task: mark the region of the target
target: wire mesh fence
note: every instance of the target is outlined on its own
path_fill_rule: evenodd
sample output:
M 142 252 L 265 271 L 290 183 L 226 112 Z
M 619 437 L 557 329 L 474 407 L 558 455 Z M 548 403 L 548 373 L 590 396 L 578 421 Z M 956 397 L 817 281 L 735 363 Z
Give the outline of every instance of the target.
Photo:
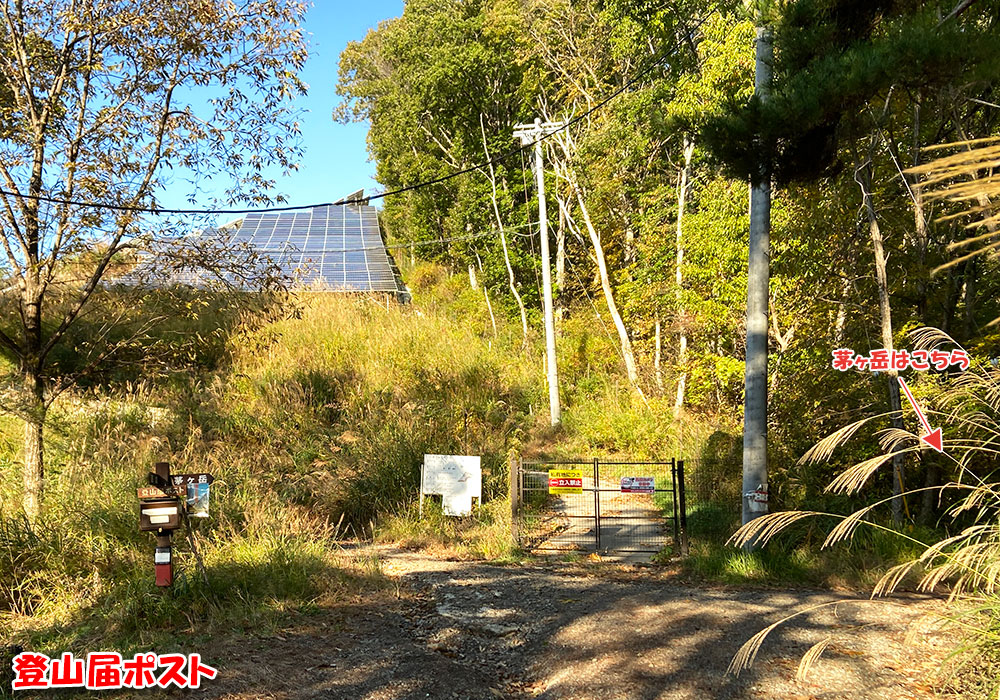
M 730 457 L 715 457 L 685 458 L 686 498 L 688 529 L 689 536 L 700 541 L 725 542 L 740 525 L 742 466 L 738 456 Z
M 656 461 L 607 461 L 587 460 L 520 462 L 518 480 L 518 528 L 523 546 L 537 550 L 623 552 L 658 552 L 668 545 L 686 549 L 686 515 L 683 484 L 683 462 L 678 460 Z

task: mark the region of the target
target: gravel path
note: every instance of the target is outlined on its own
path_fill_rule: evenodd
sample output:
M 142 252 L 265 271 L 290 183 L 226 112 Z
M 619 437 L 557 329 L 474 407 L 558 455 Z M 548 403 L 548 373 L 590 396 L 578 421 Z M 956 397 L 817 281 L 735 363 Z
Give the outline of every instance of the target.
M 611 569 L 599 575 L 563 566 L 504 567 L 438 559 L 421 554 L 374 547 L 386 571 L 398 581 L 398 590 L 318 614 L 315 623 L 272 638 L 240 641 L 218 647 L 212 655 L 224 672 L 199 696 L 229 698 L 360 698 L 371 700 L 404 698 L 685 699 L 780 698 L 794 700 L 879 700 L 934 697 L 925 681 L 941 659 L 944 641 L 923 619 L 941 604 L 923 597 L 898 598 L 890 602 L 849 604 L 846 596 L 830 592 L 701 588 L 676 583 L 651 569 Z M 761 629 L 798 609 L 824 605 L 777 629 L 765 643 L 752 669 L 735 678 L 725 670 L 741 644 Z M 805 681 L 794 679 L 801 654 L 831 634 L 834 638 Z

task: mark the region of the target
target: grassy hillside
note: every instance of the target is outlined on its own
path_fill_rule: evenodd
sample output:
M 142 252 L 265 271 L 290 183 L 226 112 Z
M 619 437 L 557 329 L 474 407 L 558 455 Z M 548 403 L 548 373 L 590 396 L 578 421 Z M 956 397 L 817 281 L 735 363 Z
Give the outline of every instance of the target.
M 731 533 L 738 486 L 734 428 L 704 415 L 673 421 L 672 397 L 640 396 L 626 383 L 616 347 L 589 307 L 570 316 L 563 325 L 559 352 L 565 423 L 558 431 L 549 428 L 540 339 L 532 336 L 525 349 L 519 325 L 497 317 L 495 329 L 481 291 L 471 289 L 467 277 L 424 264 L 407 273 L 416 296 L 412 306 L 384 305 L 370 299 L 307 294 L 287 304 L 281 313 L 247 317 L 229 331 L 225 349 L 213 343 L 210 364 L 144 382 L 118 383 L 62 396 L 54 407 L 48 429 L 46 515 L 33 532 L 19 516 L 19 422 L 6 417 L 0 424 L 0 642 L 19 641 L 39 650 L 84 649 L 96 640 L 113 640 L 126 651 L 182 629 L 191 634 L 264 627 L 384 583 L 375 565 L 340 555 L 338 540 L 373 536 L 494 558 L 509 556 L 506 459 L 512 450 L 531 456 L 625 455 L 656 458 L 689 457 L 691 525 L 717 541 Z M 174 472 L 213 472 L 212 517 L 194 527 L 208 577 L 199 576 L 189 539 L 176 542 L 178 581 L 170 595 L 161 594 L 152 583 L 152 535 L 137 532 L 137 489 L 153 461 L 170 461 Z M 414 517 L 421 459 L 424 453 L 473 453 L 483 457 L 485 505 L 477 522 L 462 524 L 433 516 L 418 524 Z M 769 559 L 736 562 L 715 544 L 703 550 L 694 568 L 715 577 L 769 580 L 803 557 L 790 549 Z
M 506 490 L 506 453 L 529 438 L 541 394 L 536 371 L 521 352 L 519 338 L 485 336 L 477 326 L 478 300 L 433 267 L 426 272 L 433 290 L 424 305 L 384 307 L 370 300 L 321 295 L 297 299 L 279 320 L 250 323 L 230 336 L 229 360 L 221 368 L 171 377 L 169 381 L 123 385 L 62 396 L 53 409 L 47 436 L 47 509 L 42 525 L 31 532 L 19 515 L 19 422 L 4 418 L 0 448 L 0 637 L 31 642 L 33 648 L 83 648 L 89 638 L 148 641 L 149 629 L 209 631 L 224 627 L 265 624 L 345 592 L 379 584 L 379 577 L 364 561 L 354 566 L 334 556 L 338 537 L 370 534 L 380 516 L 404 511 L 415 497 L 421 457 L 427 451 L 483 454 L 487 498 Z M 208 583 L 196 573 L 188 542 L 178 542 L 180 578 L 171 596 L 160 596 L 152 584 L 152 535 L 137 532 L 136 493 L 151 463 L 169 460 L 174 472 L 205 471 L 215 474 L 210 520 L 196 525 Z

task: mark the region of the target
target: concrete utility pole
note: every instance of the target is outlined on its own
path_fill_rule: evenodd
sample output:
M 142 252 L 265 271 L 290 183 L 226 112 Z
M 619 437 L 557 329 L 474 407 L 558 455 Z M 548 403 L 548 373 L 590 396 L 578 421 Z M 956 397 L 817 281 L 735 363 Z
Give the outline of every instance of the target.
M 746 332 L 745 406 L 744 419 L 742 519 L 743 524 L 767 512 L 767 403 L 769 264 L 769 240 L 771 193 L 771 166 L 765 143 L 760 142 L 761 152 L 765 160 L 751 181 Z M 755 94 L 765 103 L 770 95 L 772 77 L 773 48 L 770 29 L 763 26 L 757 28 L 755 80 Z
M 555 340 L 554 316 L 550 264 L 550 257 L 544 180 L 543 151 L 540 139 L 543 135 L 555 132 L 565 125 L 560 122 L 543 122 L 536 118 L 533 124 L 523 124 L 515 126 L 514 137 L 520 139 L 523 145 L 534 144 L 536 186 L 538 193 L 538 202 L 542 264 L 543 309 L 546 343 L 546 363 L 550 405 L 551 425 L 559 425 L 561 418 Z

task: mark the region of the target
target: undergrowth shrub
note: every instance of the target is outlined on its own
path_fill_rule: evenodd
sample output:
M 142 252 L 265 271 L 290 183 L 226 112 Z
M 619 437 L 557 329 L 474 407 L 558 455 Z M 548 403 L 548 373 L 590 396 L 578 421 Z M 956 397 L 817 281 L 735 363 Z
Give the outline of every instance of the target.
M 476 559 L 501 560 L 518 559 L 522 554 L 514 545 L 511 538 L 511 523 L 510 502 L 506 499 L 497 499 L 476 507 L 472 515 L 467 517 L 455 517 L 443 515 L 440 503 L 432 499 L 425 499 L 423 517 L 418 516 L 418 503 L 412 503 L 404 510 L 383 520 L 376 535 L 377 541 L 392 543 L 398 546 L 429 551 L 445 551 L 449 554 Z

